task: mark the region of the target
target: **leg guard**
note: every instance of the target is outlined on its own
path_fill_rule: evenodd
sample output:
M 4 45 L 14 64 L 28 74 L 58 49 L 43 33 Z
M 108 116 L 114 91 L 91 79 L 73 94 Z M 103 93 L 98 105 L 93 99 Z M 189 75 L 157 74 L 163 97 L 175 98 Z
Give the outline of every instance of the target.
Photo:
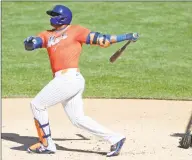
M 44 153 L 48 154 L 55 153 L 56 151 L 56 147 L 51 138 L 51 132 L 47 135 L 46 135 L 44 130 L 42 129 L 49 126 L 49 123 L 42 125 L 41 126 L 39 122 L 37 122 L 39 121 L 35 119 L 35 124 L 39 138 L 39 143 L 37 143 L 29 147 L 28 150 L 29 153 Z
M 51 138 L 51 132 L 49 124 L 48 116 L 48 112 L 47 112 L 46 108 L 39 105 L 35 105 L 35 103 L 33 102 L 31 102 L 31 107 L 34 118 L 34 120 L 37 132 L 39 139 L 39 143 L 37 143 L 28 148 L 28 152 L 41 153 L 54 153 L 56 150 L 55 144 L 53 142 Z
M 40 124 L 38 121 L 38 120 L 35 119 L 35 124 L 39 138 L 39 140 L 46 148 L 48 145 L 48 140 L 47 142 L 48 137 L 51 137 L 51 131 L 49 131 L 49 132 L 47 135 L 43 129 L 44 127 L 48 127 L 49 125 L 49 123 L 41 125 Z M 50 130 L 50 128 L 48 129 Z
M 39 106 L 37 105 L 33 102 L 31 102 L 31 107 L 34 118 L 35 124 L 37 131 L 39 139 L 40 142 L 45 146 L 49 145 L 48 144 L 47 140 L 50 139 L 51 139 L 51 132 L 49 124 L 48 113 L 45 107 L 43 107 L 39 105 Z

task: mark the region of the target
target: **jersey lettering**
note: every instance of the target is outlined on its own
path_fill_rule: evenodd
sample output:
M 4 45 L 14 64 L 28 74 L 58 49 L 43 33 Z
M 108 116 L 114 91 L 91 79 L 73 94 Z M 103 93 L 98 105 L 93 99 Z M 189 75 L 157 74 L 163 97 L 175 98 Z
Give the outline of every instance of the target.
M 51 36 L 49 37 L 47 47 L 50 47 L 56 44 L 57 44 L 62 40 L 66 39 L 68 36 L 66 34 L 62 34 L 62 35 L 56 38 L 55 36 Z

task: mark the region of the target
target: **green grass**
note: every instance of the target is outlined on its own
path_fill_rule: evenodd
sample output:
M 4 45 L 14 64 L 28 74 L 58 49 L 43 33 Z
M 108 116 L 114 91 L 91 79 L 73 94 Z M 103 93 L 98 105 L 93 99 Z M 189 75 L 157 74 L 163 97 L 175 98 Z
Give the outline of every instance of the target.
M 123 42 L 104 49 L 99 47 L 84 46 L 81 58 L 80 65 L 81 71 L 86 80 L 86 88 L 84 96 L 87 97 L 124 98 L 147 98 L 170 99 L 192 99 L 192 22 L 191 18 L 192 12 L 192 3 L 188 2 L 173 2 L 171 3 L 159 2 L 90 2 L 65 2 L 64 4 L 71 8 L 74 15 L 73 24 L 80 24 L 94 31 L 110 34 L 118 34 L 130 32 L 140 32 L 140 38 L 138 42 L 130 45 L 121 58 L 117 60 L 114 64 L 110 64 L 108 60 L 112 53 L 124 44 Z M 13 97 L 26 96 L 30 97 L 34 96 L 52 79 L 52 75 L 47 54 L 44 49 L 31 52 L 24 51 L 23 40 L 30 35 L 35 35 L 42 31 L 50 28 L 49 23 L 49 18 L 45 13 L 46 10 L 51 8 L 57 2 L 2 2 L 2 84 L 2 97 Z

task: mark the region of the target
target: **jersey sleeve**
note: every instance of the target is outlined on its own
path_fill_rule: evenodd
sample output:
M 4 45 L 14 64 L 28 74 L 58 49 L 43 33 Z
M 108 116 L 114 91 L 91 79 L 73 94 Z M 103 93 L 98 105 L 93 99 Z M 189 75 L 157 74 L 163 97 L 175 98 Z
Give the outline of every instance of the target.
M 42 39 L 42 48 L 46 48 L 47 47 L 47 43 L 46 32 L 45 31 L 40 33 L 38 35 L 36 35 Z
M 77 33 L 76 40 L 81 43 L 84 44 L 82 43 L 86 43 L 87 38 L 89 34 L 91 31 L 87 28 L 83 27 L 79 25 L 77 29 Z

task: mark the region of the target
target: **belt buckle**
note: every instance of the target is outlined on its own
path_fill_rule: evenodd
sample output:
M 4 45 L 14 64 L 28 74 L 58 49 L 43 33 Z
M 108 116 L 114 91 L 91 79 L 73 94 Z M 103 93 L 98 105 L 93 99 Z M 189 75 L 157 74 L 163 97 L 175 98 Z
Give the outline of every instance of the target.
M 68 69 L 65 69 L 61 71 L 61 75 L 62 74 L 66 73 Z
M 62 74 L 66 73 L 69 69 L 64 69 L 61 71 L 61 75 Z M 78 68 L 77 67 L 76 72 L 80 72 L 80 69 Z

